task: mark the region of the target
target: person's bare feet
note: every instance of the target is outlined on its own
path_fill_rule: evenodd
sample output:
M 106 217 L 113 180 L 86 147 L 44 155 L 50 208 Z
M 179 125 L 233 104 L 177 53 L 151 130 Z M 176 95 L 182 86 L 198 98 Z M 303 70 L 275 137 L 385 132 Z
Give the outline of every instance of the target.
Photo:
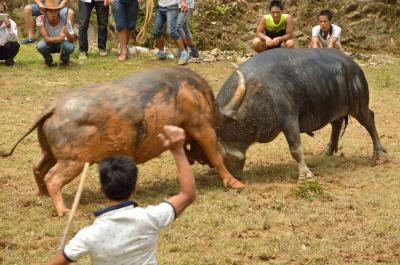
M 120 54 L 118 58 L 118 61 L 124 61 L 128 60 L 129 56 L 128 58 L 128 54 Z

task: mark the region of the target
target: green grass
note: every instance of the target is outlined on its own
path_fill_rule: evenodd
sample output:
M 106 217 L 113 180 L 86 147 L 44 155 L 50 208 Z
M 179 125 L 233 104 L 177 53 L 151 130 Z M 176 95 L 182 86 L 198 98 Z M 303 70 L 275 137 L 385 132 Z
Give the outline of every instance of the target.
M 365 66 L 364 70 L 370 85 L 370 104 L 375 113 L 376 124 L 382 141 L 389 153 L 389 162 L 372 168 L 370 164 L 372 145 L 368 133 L 353 118 L 340 142 L 338 154 L 332 158 L 319 155 L 329 139 L 329 126 L 316 133 L 315 139 L 304 135 L 302 139 L 307 163 L 316 176 L 316 185 L 302 186 L 296 182 L 297 166 L 291 157 L 285 140 L 282 135 L 269 144 L 255 144 L 249 149 L 244 173 L 248 187 L 240 193 L 223 189 L 216 172 L 198 164 L 193 166 L 198 192 L 198 199 L 171 227 L 162 232 L 157 255 L 160 264 L 184 265 L 191 264 L 400 264 L 400 184 L 399 180 L 400 150 L 400 135 L 398 128 L 400 121 L 400 75 L 400 64 L 398 60 L 392 65 Z M 118 63 L 116 53 L 104 58 L 92 55 L 84 66 L 74 63 L 70 67 L 59 69 L 45 67 L 33 46 L 22 46 L 15 67 L 8 68 L 0 64 L 0 150 L 8 150 L 17 138 L 22 135 L 49 101 L 67 89 L 119 78 L 145 69 L 167 65 L 175 65 L 176 62 L 159 62 L 148 56 L 134 57 L 126 63 Z M 0 160 L 0 264 L 42 264 L 55 254 L 58 242 L 67 219 L 54 217 L 54 209 L 49 198 L 35 196 L 36 185 L 31 170 L 32 165 L 39 157 L 40 149 L 34 132 L 20 144 L 12 157 Z M 157 203 L 177 192 L 176 170 L 171 156 L 167 153 L 158 158 L 139 166 L 140 174 L 137 194 L 133 197 L 142 205 Z M 95 165 L 89 171 L 80 205 L 76 214 L 70 236 L 93 221 L 92 211 L 104 207 L 106 201 L 98 191 L 99 186 Z M 233 70 L 230 62 L 225 63 L 188 65 L 207 79 L 215 92 Z M 71 205 L 78 183 L 77 179 L 63 189 L 67 205 Z M 90 259 L 86 258 L 76 264 L 88 264 Z M 297 196 L 293 196 L 293 191 L 300 191 Z

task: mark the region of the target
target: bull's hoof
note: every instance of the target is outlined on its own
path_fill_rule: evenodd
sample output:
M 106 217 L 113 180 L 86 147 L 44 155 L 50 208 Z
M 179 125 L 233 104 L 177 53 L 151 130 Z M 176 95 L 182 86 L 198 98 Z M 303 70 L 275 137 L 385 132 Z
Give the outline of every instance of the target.
M 246 185 L 239 181 L 240 180 L 234 179 L 230 179 L 232 180 L 224 180 L 224 187 L 238 190 L 244 189 Z
M 311 171 L 309 171 L 303 174 L 299 175 L 298 182 L 302 182 L 313 181 L 315 180 L 314 175 Z
M 49 196 L 49 194 L 47 190 L 48 189 L 41 189 L 43 190 L 39 189 L 38 189 L 36 193 L 36 195 L 41 197 L 42 196 Z
M 336 153 L 337 152 L 337 148 L 333 148 L 329 143 L 322 152 L 323 155 L 329 156 L 333 156 L 335 152 Z
M 58 217 L 62 217 L 68 215 L 70 213 L 70 209 L 66 208 L 58 210 L 57 209 L 57 213 Z
M 372 158 L 372 164 L 373 166 L 383 164 L 389 161 L 389 157 L 388 157 L 387 153 L 383 152 L 378 152 L 374 153 L 374 154 Z

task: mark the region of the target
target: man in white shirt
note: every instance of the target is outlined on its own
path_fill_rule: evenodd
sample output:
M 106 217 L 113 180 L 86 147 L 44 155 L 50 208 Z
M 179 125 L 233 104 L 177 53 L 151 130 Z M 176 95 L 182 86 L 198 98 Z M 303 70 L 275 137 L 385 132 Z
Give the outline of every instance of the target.
M 194 177 L 184 150 L 185 134 L 183 129 L 173 126 L 164 126 L 164 132 L 158 136 L 165 147 L 169 148 L 175 160 L 178 169 L 180 192 L 160 204 L 144 208 L 138 207 L 136 203 L 128 200 L 130 196 L 135 190 L 137 175 L 137 169 L 135 164 L 130 158 L 123 156 L 113 156 L 102 161 L 99 165 L 99 169 L 101 188 L 109 201 L 109 207 L 95 212 L 96 219 L 93 224 L 79 231 L 71 241 L 67 244 L 62 253 L 55 256 L 47 265 L 66 265 L 79 259 L 86 254 L 90 255 L 92 264 L 99 265 L 157 265 L 156 250 L 160 230 L 173 223 L 176 218 L 195 200 L 196 194 Z
M 15 22 L 9 18 L 7 14 L 8 10 L 7 6 L 5 2 L 0 2 L 0 14 L 5 17 L 0 17 L 0 60 L 5 60 L 5 66 L 11 66 L 15 63 L 14 58 L 17 54 L 19 50 L 20 45 L 17 41 L 18 36 L 17 35 L 17 26 Z
M 331 24 L 332 16 L 332 12 L 329 10 L 322 10 L 318 15 L 318 19 L 319 25 L 313 27 L 312 30 L 311 48 L 317 48 L 321 47 L 330 48 L 334 48 L 342 50 L 340 42 L 341 28 L 335 24 Z

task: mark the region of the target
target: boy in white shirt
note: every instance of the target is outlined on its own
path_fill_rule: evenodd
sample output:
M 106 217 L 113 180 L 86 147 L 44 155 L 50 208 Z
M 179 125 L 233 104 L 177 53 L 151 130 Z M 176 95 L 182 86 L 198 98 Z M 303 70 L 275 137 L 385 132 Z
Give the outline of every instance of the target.
M 335 24 L 331 24 L 332 16 L 332 12 L 329 10 L 322 10 L 318 15 L 318 19 L 319 25 L 313 27 L 312 30 L 311 48 L 317 48 L 321 47 L 328 48 L 335 48 L 339 50 L 343 50 L 342 49 L 340 42 L 341 28 Z
M 130 158 L 123 156 L 110 157 L 102 161 L 99 166 L 101 189 L 109 200 L 109 207 L 95 212 L 96 219 L 92 225 L 80 230 L 64 249 L 63 252 L 54 257 L 47 265 L 66 265 L 77 260 L 86 254 L 90 255 L 92 264 L 101 265 L 157 265 L 156 249 L 160 231 L 172 223 L 195 199 L 196 194 L 194 177 L 184 150 L 185 134 L 183 129 L 173 126 L 164 126 L 164 133 L 159 135 L 164 146 L 169 148 L 175 160 L 178 169 L 180 192 L 160 204 L 144 208 L 138 207 L 136 203 L 128 200 L 130 196 L 135 190 L 137 175 L 137 169 L 135 164 Z
M 17 41 L 18 38 L 17 33 L 17 26 L 15 22 L 9 18 L 8 13 L 7 15 L 8 10 L 7 6 L 5 2 L 0 2 L 0 14 L 7 16 L 5 17 L 0 17 L 0 60 L 5 60 L 5 66 L 11 66 L 15 63 L 14 58 L 17 54 L 19 50 L 20 45 Z

